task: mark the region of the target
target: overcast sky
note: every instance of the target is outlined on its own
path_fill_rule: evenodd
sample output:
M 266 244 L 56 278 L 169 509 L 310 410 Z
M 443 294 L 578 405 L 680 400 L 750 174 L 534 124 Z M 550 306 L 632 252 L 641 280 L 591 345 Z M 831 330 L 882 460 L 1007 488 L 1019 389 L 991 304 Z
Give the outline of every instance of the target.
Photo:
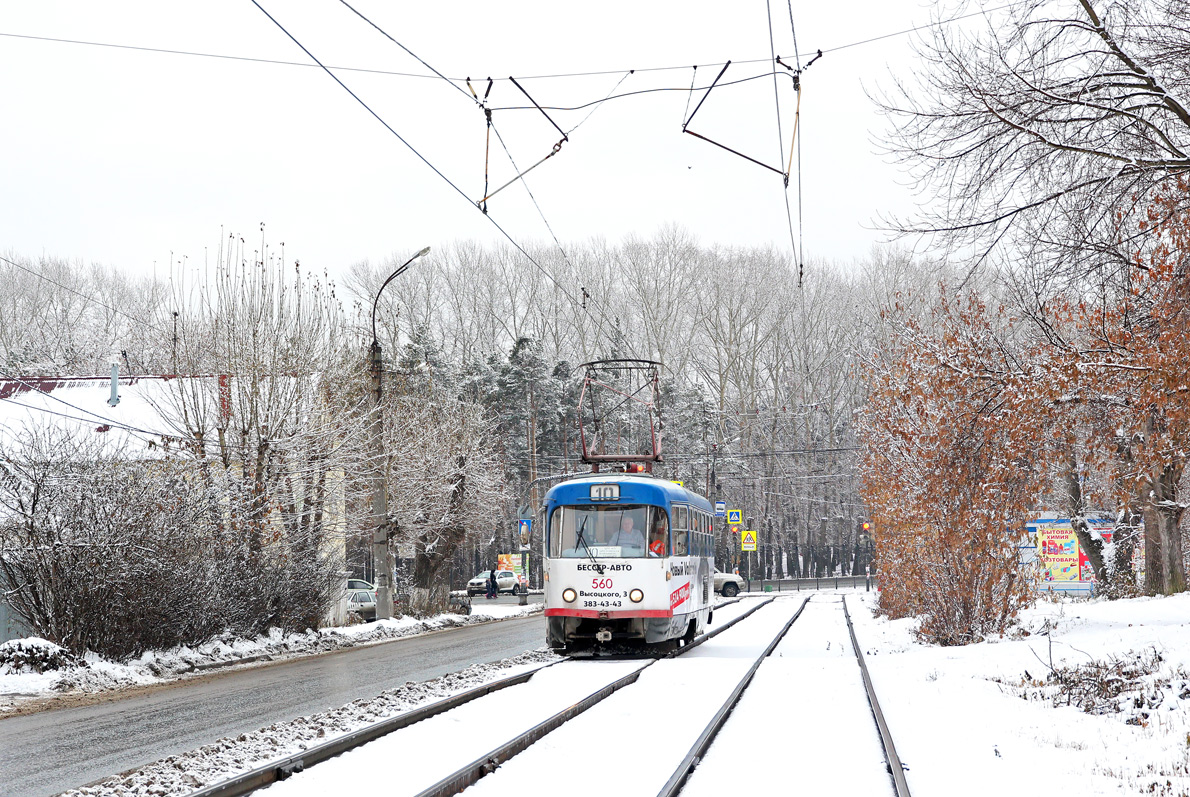
M 0 233 L 0 252 L 111 264 L 139 274 L 161 273 L 171 257 L 201 258 L 218 245 L 221 229 L 267 239 L 310 267 L 338 274 L 353 262 L 399 256 L 461 238 L 497 241 L 501 234 L 473 205 L 484 193 L 485 121 L 472 98 L 443 80 L 337 69 L 336 75 L 467 196 L 459 195 L 331 78 L 318 68 L 21 38 L 39 37 L 309 64 L 310 58 L 249 0 L 206 0 L 200 3 L 69 0 L 0 0 Z M 522 170 L 544 157 L 561 137 L 553 122 L 571 134 L 559 153 L 525 178 L 547 220 L 563 243 L 651 235 L 666 223 L 685 226 L 705 244 L 791 246 L 781 176 L 681 132 L 683 119 L 704 96 L 687 88 L 707 87 L 730 58 L 723 83 L 769 72 L 769 23 L 764 2 L 495 2 L 399 3 L 358 0 L 351 5 L 431 66 L 451 78 L 469 77 L 482 95 L 488 76 L 498 78 L 488 98 L 496 128 Z M 908 35 L 844 47 L 930 22 L 933 5 L 906 0 L 811 3 L 791 4 L 802 65 L 820 48 L 826 54 L 803 73 L 800 132 L 802 209 L 800 230 L 806 257 L 848 261 L 865 256 L 881 234 L 871 228 L 884 208 L 905 209 L 912 199 L 899 172 L 881 158 L 872 142 L 884 123 L 862 88 L 889 84 L 889 71 L 908 77 L 916 66 Z M 426 75 L 426 68 L 341 3 L 333 0 L 259 0 L 316 57 L 331 66 Z M 715 88 L 689 127 L 774 167 L 789 153 L 795 96 L 788 76 L 778 80 L 783 138 L 779 139 L 772 77 Z M 522 185 L 514 184 L 488 202 L 491 217 L 520 243 L 553 241 Z M 681 90 L 637 94 L 576 111 L 498 110 L 530 104 L 507 77 L 512 76 L 543 106 L 577 106 L 620 93 L 662 88 Z M 794 63 L 789 4 L 771 0 L 776 54 Z M 516 174 L 494 135 L 489 159 L 492 189 Z M 799 232 L 795 168 L 788 196 Z

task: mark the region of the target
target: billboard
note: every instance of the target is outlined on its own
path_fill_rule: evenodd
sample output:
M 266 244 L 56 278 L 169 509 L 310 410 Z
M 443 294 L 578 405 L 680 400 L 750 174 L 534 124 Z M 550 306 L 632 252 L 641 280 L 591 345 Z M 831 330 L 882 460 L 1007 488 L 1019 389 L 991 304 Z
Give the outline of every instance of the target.
M 526 574 L 522 567 L 522 553 L 516 553 L 514 554 L 499 554 L 497 566 L 499 570 L 510 570 L 514 572 L 520 584 L 525 585 L 527 582 Z M 530 555 L 527 552 L 524 556 L 525 565 L 528 566 L 528 560 Z
M 1069 519 L 1063 518 L 1044 518 L 1029 522 L 1028 527 L 1034 536 L 1037 557 L 1041 568 L 1041 579 L 1045 584 L 1088 585 L 1095 581 L 1094 573 L 1086 554 L 1082 549 Z M 1110 542 L 1113 529 L 1113 521 L 1102 519 L 1087 519 L 1089 530 L 1102 536 L 1105 542 Z
M 1069 522 L 1061 523 L 1043 524 L 1039 526 L 1037 534 L 1037 547 L 1042 569 L 1042 580 L 1048 582 L 1081 581 L 1079 563 L 1081 553 L 1075 533 Z

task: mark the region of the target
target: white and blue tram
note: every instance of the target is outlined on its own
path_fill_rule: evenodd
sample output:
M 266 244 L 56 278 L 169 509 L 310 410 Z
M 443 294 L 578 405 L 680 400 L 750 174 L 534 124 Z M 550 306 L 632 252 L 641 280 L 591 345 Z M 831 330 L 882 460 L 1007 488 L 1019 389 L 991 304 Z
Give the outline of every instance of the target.
M 669 650 L 693 639 L 711 620 L 713 601 L 713 512 L 709 501 L 675 483 L 642 473 L 595 473 L 556 485 L 546 495 L 543 503 L 545 603 L 548 646 L 567 655 L 591 650 L 635 648 Z

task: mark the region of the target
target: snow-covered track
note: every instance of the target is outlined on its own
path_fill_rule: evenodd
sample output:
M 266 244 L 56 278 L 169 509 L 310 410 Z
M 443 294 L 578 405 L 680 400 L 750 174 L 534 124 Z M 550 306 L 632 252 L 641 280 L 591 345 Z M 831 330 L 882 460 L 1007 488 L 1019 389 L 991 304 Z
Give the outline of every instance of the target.
M 193 792 L 190 797 L 240 797 L 302 772 L 311 767 L 415 724 L 459 708 L 498 691 L 525 683 L 546 668 L 566 664 L 562 659 L 507 678 L 501 679 L 351 732 L 333 740 Z M 444 778 L 434 785 L 421 791 L 418 795 L 448 795 L 457 793 L 567 721 L 637 680 L 641 671 L 658 660 L 646 661 L 638 669 L 594 691 L 589 695 Z M 773 600 L 769 598 L 761 601 L 683 647 L 661 658 L 673 658 L 684 654 L 736 625 Z M 717 610 L 742 601 L 738 598 L 715 605 Z
M 416 797 L 444 797 L 458 793 L 557 728 L 613 694 L 623 687 L 635 683 L 650 662 L 640 669 L 596 691 L 578 703 L 555 715 L 445 778 L 433 786 L 420 792 Z M 773 600 L 769 599 L 759 602 L 728 622 L 700 636 L 688 645 L 667 654 L 662 658 L 673 658 L 686 653 L 739 623 Z M 716 608 L 740 602 L 736 599 L 720 605 Z
M 785 636 L 794 623 L 801 615 L 810 599 L 806 597 L 797 611 L 788 621 L 750 668 L 718 710 L 660 792 L 657 797 L 673 797 L 679 793 L 686 780 L 704 755 L 752 680 L 756 672 L 764 661 L 773 651 Z
M 884 717 L 860 646 L 857 639 L 847 606 L 846 596 L 843 596 L 842 604 L 853 649 L 859 666 L 867 697 L 882 743 L 888 768 L 897 797 L 910 797 L 910 793 L 902 764 L 896 751 L 892 736 Z
M 191 793 L 191 797 L 239 797 L 300 772 L 309 767 L 396 731 L 453 709 L 494 692 L 526 682 L 542 669 L 556 665 L 561 662 L 551 662 L 522 673 L 492 682 L 364 727 L 328 742 L 286 757 Z

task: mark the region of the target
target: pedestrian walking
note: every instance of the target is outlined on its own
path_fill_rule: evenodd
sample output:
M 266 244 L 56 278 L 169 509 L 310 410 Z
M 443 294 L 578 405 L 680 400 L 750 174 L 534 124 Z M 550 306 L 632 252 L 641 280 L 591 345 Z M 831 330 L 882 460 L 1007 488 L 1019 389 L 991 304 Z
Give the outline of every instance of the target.
M 498 593 L 498 584 L 496 572 L 493 568 L 489 573 L 487 588 L 487 599 L 495 599 Z

